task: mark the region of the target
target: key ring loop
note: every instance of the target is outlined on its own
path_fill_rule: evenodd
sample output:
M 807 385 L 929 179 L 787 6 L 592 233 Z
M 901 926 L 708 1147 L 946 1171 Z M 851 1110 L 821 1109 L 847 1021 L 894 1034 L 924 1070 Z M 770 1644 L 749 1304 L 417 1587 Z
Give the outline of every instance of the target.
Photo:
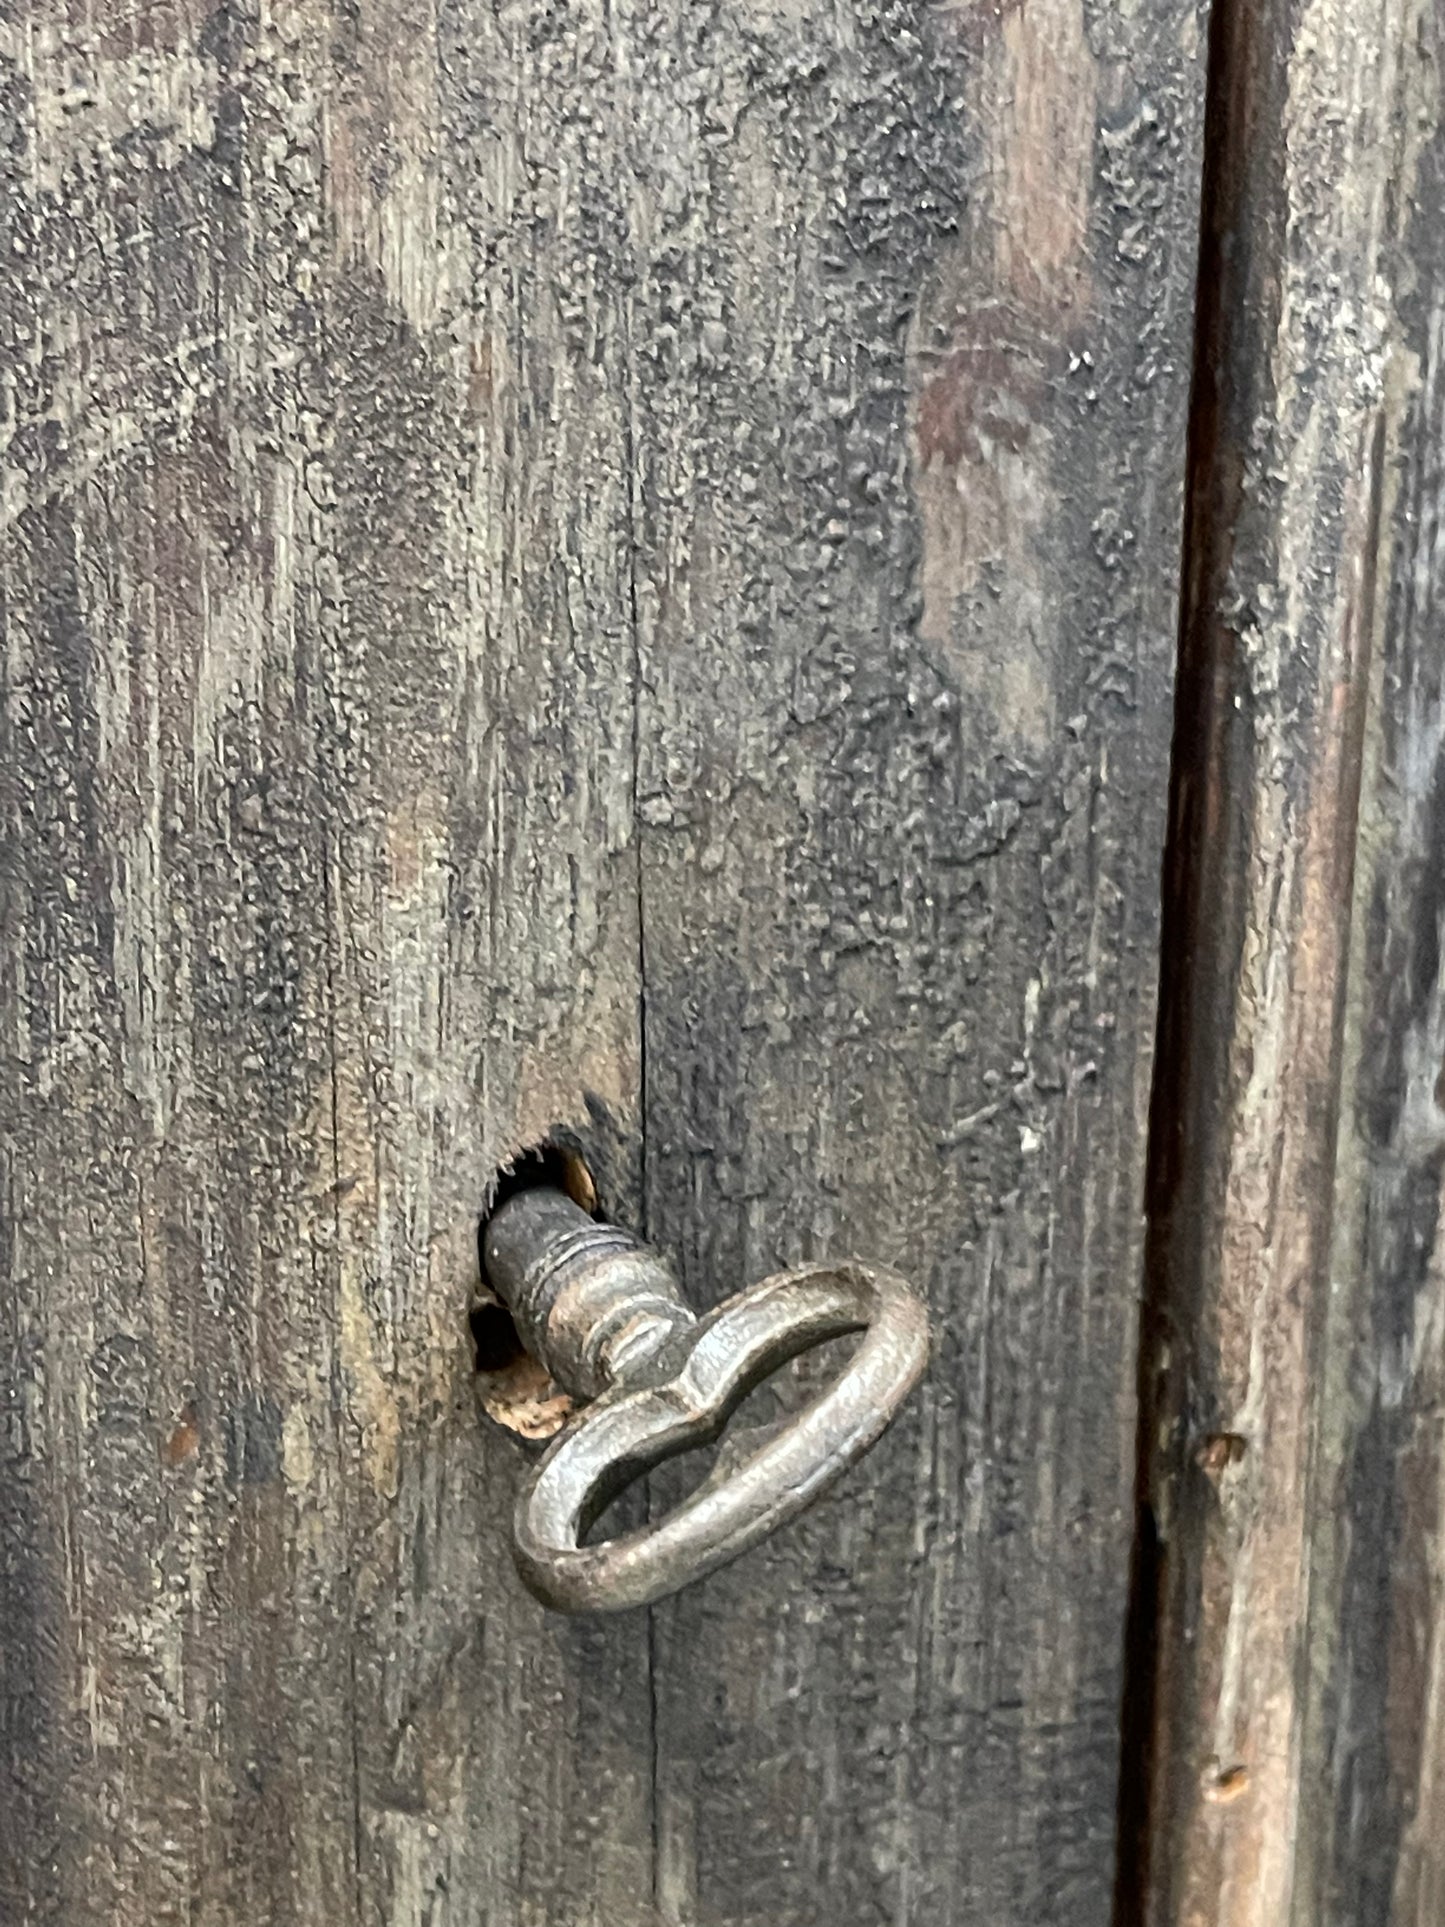
M 593 1401 L 556 1439 L 521 1492 L 515 1515 L 515 1556 L 525 1582 L 548 1606 L 567 1611 L 610 1611 L 649 1603 L 731 1560 L 803 1510 L 877 1440 L 925 1369 L 929 1342 L 927 1314 L 909 1285 L 893 1271 L 850 1261 L 812 1265 L 775 1275 L 751 1286 L 678 1335 L 659 1352 L 648 1384 L 624 1383 Z M 697 1491 L 661 1519 L 594 1545 L 582 1544 L 588 1529 L 615 1495 L 650 1466 L 719 1437 L 745 1395 L 779 1366 L 824 1341 L 862 1330 L 862 1343 L 836 1379 L 801 1411 L 767 1433 L 755 1450 L 716 1470 Z

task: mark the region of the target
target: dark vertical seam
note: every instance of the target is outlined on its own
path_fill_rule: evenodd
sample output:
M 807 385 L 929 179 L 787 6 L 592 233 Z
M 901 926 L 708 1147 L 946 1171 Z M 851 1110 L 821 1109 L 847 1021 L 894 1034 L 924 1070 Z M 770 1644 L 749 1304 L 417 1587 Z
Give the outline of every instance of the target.
M 656 1922 L 662 1923 L 662 1882 L 661 1878 L 662 1836 L 659 1793 L 660 1785 L 659 1700 L 657 1685 L 658 1642 L 657 1637 L 657 1606 L 650 1604 L 646 1607 L 646 1645 L 649 1723 L 649 1800 L 651 1831 L 651 1903 Z
M 637 483 L 630 386 L 630 338 L 623 327 L 629 386 L 624 435 L 628 473 L 628 584 L 633 643 L 633 729 L 632 806 L 634 838 L 638 969 L 638 1074 L 639 1078 L 638 1227 L 644 1238 L 650 1237 L 648 1137 L 649 1120 L 646 906 L 643 860 L 643 824 L 640 810 L 643 678 L 636 575 L 636 517 L 633 496 Z M 659 1905 L 661 1836 L 659 1813 L 659 1735 L 658 1724 L 656 1608 L 646 1607 L 649 1716 L 649 1796 L 652 1848 L 652 1903 L 655 1914 Z M 651 1480 L 644 1480 L 644 1501 L 649 1518 L 652 1510 Z
M 1188 424 L 1178 666 L 1161 926 L 1159 1009 L 1149 1123 L 1146 1244 L 1137 1377 L 1136 1518 L 1126 1635 L 1114 1927 L 1168 1927 L 1178 1909 L 1174 1886 L 1184 1869 L 1165 1860 L 1159 1839 L 1180 1765 L 1169 1726 L 1176 1703 L 1193 1719 L 1189 1616 L 1198 1603 L 1199 1574 L 1185 1564 L 1173 1575 L 1158 1497 L 1184 1493 L 1179 1440 L 1164 1438 L 1165 1424 L 1177 1424 L 1191 1366 L 1182 1342 L 1192 1336 L 1216 1273 L 1187 1234 L 1210 1141 L 1187 1141 L 1213 1074 L 1210 1014 L 1237 1002 L 1234 966 L 1216 941 L 1221 902 L 1250 855 L 1239 801 L 1258 781 L 1246 745 L 1230 742 L 1227 707 L 1234 668 L 1217 604 L 1229 585 L 1234 534 L 1251 507 L 1243 485 L 1241 419 L 1256 412 L 1248 390 L 1266 375 L 1260 341 L 1280 296 L 1276 267 L 1284 246 L 1284 195 L 1267 173 L 1273 149 L 1262 134 L 1287 75 L 1279 53 L 1283 21 L 1240 0 L 1214 0 L 1208 53 L 1195 337 Z M 1349 710 L 1338 722 L 1342 747 L 1340 894 L 1351 898 L 1382 495 L 1385 422 L 1378 417 L 1370 453 L 1372 491 L 1363 543 L 1365 574 L 1355 605 L 1363 628 Z M 1332 1172 L 1341 1094 L 1337 1068 L 1351 961 L 1346 930 L 1333 997 L 1329 1114 L 1319 1120 L 1320 1156 Z M 1213 786 L 1219 803 L 1211 840 L 1198 817 L 1199 799 Z M 1306 1496 L 1314 1489 L 1316 1440 L 1312 1428 L 1303 1445 Z M 1321 1214 L 1319 1265 L 1328 1264 L 1331 1198 Z M 1309 1598 L 1300 1637 L 1308 1637 Z
M 629 618 L 632 637 L 632 676 L 633 684 L 631 801 L 635 858 L 635 913 L 637 930 L 639 1122 L 638 1163 L 638 1228 L 644 1237 L 651 1235 L 648 1157 L 648 1057 L 646 900 L 644 876 L 641 795 L 643 671 L 636 573 L 638 517 L 633 497 L 637 484 L 629 366 L 627 407 L 624 412 L 624 453 L 628 471 L 627 516 Z M 624 323 L 624 354 L 630 365 L 630 340 Z
M 1159 984 L 1146 1156 L 1146 1226 L 1136 1363 L 1135 1509 L 1125 1623 L 1112 1927 L 1145 1927 L 1151 1916 L 1150 1883 L 1159 1663 L 1159 1621 L 1167 1557 L 1154 1504 L 1161 1344 L 1168 1327 L 1168 1302 L 1162 1274 L 1162 1228 L 1158 1210 L 1160 1168 L 1173 1158 L 1180 1118 L 1178 1076 L 1184 1003 L 1182 962 L 1189 948 L 1192 799 L 1200 764 L 1199 724 L 1201 689 L 1211 666 L 1196 660 L 1190 637 L 1196 614 L 1196 586 L 1208 566 L 1210 509 L 1217 495 L 1217 407 L 1211 391 L 1211 366 L 1219 335 L 1218 223 L 1231 128 L 1228 14 L 1232 0 L 1212 0 L 1207 41 L 1189 393 L 1186 417 L 1173 720 L 1168 775 L 1167 832 L 1161 868 Z
M 643 825 L 640 811 L 643 678 L 636 576 L 636 520 L 633 496 L 637 484 L 630 387 L 630 342 L 625 325 L 623 332 L 628 365 L 629 394 L 625 417 L 624 439 L 628 469 L 628 584 L 633 643 L 633 681 L 632 806 L 634 839 L 638 970 L 638 1074 L 639 1078 L 638 1227 L 644 1239 L 650 1236 L 648 1145 L 649 1113 L 646 910 L 643 858 Z M 652 1848 L 652 1906 L 657 1914 L 660 1900 L 659 1737 L 658 1722 L 656 1608 L 648 1604 L 646 1645 L 649 1710 L 649 1801 Z M 644 1480 L 644 1501 L 649 1518 L 652 1511 L 651 1482 Z
M 632 693 L 631 790 L 637 956 L 638 1160 L 637 1228 L 644 1238 L 651 1236 L 648 1153 L 649 1111 L 646 905 L 641 804 L 644 676 L 637 575 L 638 535 L 641 521 L 634 397 L 634 364 L 627 291 L 637 284 L 630 274 L 624 282 L 619 308 L 623 390 L 622 435 L 626 474 L 625 501 L 627 613 L 632 643 Z M 658 1646 L 655 1606 L 646 1606 L 646 1669 L 648 1708 L 648 1788 L 651 1864 L 651 1907 L 656 1918 L 660 1907 L 661 1834 L 659 1796 L 659 1715 L 656 1671 Z M 643 1505 L 650 1519 L 652 1508 L 650 1480 L 643 1479 Z M 617 16 L 608 9 L 614 33 L 618 31 Z

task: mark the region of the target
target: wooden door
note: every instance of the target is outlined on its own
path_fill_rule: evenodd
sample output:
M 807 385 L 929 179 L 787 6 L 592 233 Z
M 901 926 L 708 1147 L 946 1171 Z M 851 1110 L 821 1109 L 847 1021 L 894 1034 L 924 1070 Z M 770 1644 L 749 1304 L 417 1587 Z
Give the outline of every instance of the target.
M 0 1908 L 6 1927 L 1003 1927 L 1436 1922 L 1445 1908 L 1445 1652 L 1440 1465 L 1440 648 L 1435 617 L 1440 176 L 1436 9 L 1426 1 L 1194 0 L 156 0 L 119 8 L 33 0 L 0 18 L 4 232 L 3 1139 L 0 1496 Z M 500 1168 L 545 1140 L 582 1154 L 609 1210 L 672 1253 L 698 1306 L 798 1258 L 852 1250 L 903 1270 L 931 1302 L 936 1348 L 922 1392 L 850 1480 L 759 1552 L 656 1607 L 607 1619 L 545 1614 L 513 1576 L 507 1535 L 528 1453 L 476 1365 L 477 1227 Z

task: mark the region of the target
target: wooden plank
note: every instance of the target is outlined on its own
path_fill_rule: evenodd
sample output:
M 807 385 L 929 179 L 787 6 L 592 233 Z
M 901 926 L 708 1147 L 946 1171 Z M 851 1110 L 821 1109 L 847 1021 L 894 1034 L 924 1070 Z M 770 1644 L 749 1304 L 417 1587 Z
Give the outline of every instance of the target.
M 1134 1355 L 1191 330 L 1203 53 L 1192 5 L 758 5 L 739 0 L 702 14 L 680 5 L 618 7 L 628 133 L 640 640 L 648 1222 L 704 1301 L 797 1257 L 851 1249 L 901 1267 L 930 1294 L 941 1336 L 926 1395 L 836 1496 L 762 1553 L 656 1610 L 658 1910 L 672 1924 L 1102 1923 L 1109 1919 L 1135 1444 Z
M 1385 601 L 1375 595 L 1380 528 L 1406 530 L 1409 512 L 1392 479 L 1403 392 L 1386 276 L 1405 292 L 1396 249 L 1417 138 L 1430 124 L 1415 32 L 1428 9 L 1342 0 L 1273 0 L 1216 9 L 1187 587 L 1166 951 L 1168 970 L 1151 1200 L 1154 1222 L 1145 1361 L 1146 1539 L 1139 1621 L 1157 1604 L 1155 1701 L 1125 1738 L 1151 1760 L 1136 1890 L 1124 1918 L 1237 1927 L 1390 1920 L 1366 1839 L 1403 1786 L 1372 1787 L 1335 1748 L 1347 1731 L 1383 1748 L 1380 1697 L 1347 1705 L 1348 1649 L 1374 1642 L 1368 1584 L 1384 1582 L 1379 1493 L 1397 1469 L 1387 1446 L 1356 1436 L 1353 1490 L 1343 1437 L 1333 1439 L 1334 1477 L 1311 1489 L 1320 1428 L 1339 1430 L 1345 1381 L 1396 1371 L 1362 1230 L 1364 1201 L 1400 1178 L 1368 1169 L 1369 1088 L 1376 1074 L 1398 1095 L 1400 1068 L 1362 1069 L 1407 1008 L 1376 974 L 1387 943 L 1432 913 L 1404 882 L 1429 772 L 1401 768 L 1406 785 L 1424 784 L 1395 841 L 1382 829 L 1390 777 L 1379 757 L 1351 959 L 1351 891 L 1372 637 L 1383 642 Z M 1336 1144 L 1347 967 L 1354 980 L 1355 1084 L 1341 1157 L 1349 1208 L 1335 1226 Z M 1372 733 L 1398 747 L 1411 726 L 1409 639 L 1388 645 L 1402 688 L 1376 690 Z M 1358 1556 L 1347 1579 L 1329 1516 L 1342 1503 L 1353 1513 L 1337 1534 Z M 1391 1769 L 1409 1781 L 1421 1768 L 1418 1710 L 1415 1754 Z M 1341 1347 L 1354 1337 L 1369 1346 L 1350 1363 Z M 1345 1656 L 1330 1620 L 1343 1603 Z
M 1445 1918 L 1445 1263 L 1441 1242 L 1442 1177 L 1445 1173 L 1445 985 L 1441 979 L 1445 776 L 1445 664 L 1441 651 L 1442 351 L 1445 347 L 1445 140 L 1440 113 L 1445 20 L 1437 6 L 1419 6 L 1399 19 L 1401 59 L 1393 80 L 1399 143 L 1395 162 L 1386 463 L 1377 568 L 1379 588 L 1356 874 L 1326 1358 L 1312 1520 L 1309 1685 L 1301 1742 L 1303 1779 L 1294 1917 L 1301 1927 L 1377 1922 L 1383 1927 L 1422 1927 Z
M 616 191 L 605 6 L 274 5 L 176 3 L 113 10 L 55 4 L 0 26 L 3 83 L 19 137 L 4 149 L 7 442 L 3 723 L 4 1423 L 0 1470 L 0 1914 L 22 1923 L 620 1923 L 637 1918 L 652 1856 L 646 1642 L 625 1626 L 549 1622 L 518 1588 L 502 1551 L 521 1453 L 478 1419 L 467 1335 L 478 1211 L 492 1168 L 518 1144 L 567 1121 L 625 1197 L 640 1123 L 632 647 L 622 328 L 610 270 Z

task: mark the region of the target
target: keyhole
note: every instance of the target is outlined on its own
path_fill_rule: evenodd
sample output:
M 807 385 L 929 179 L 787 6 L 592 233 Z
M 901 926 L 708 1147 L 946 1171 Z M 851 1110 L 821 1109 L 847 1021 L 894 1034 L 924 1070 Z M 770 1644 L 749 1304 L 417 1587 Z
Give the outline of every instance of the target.
M 494 1303 L 483 1303 L 473 1307 L 468 1315 L 474 1351 L 475 1370 L 480 1374 L 494 1374 L 511 1368 L 526 1354 L 511 1314 L 504 1306 Z
M 563 1190 L 584 1209 L 599 1216 L 597 1190 L 592 1174 L 580 1151 L 559 1137 L 551 1137 L 523 1151 L 496 1173 L 488 1189 L 478 1228 L 478 1278 L 480 1293 L 467 1312 L 478 1399 L 489 1418 L 513 1434 L 532 1441 L 548 1439 L 560 1429 L 573 1410 L 571 1399 L 557 1387 L 543 1366 L 527 1352 L 510 1312 L 491 1291 L 484 1272 L 483 1243 L 487 1219 L 508 1199 L 520 1190 L 543 1184 Z

